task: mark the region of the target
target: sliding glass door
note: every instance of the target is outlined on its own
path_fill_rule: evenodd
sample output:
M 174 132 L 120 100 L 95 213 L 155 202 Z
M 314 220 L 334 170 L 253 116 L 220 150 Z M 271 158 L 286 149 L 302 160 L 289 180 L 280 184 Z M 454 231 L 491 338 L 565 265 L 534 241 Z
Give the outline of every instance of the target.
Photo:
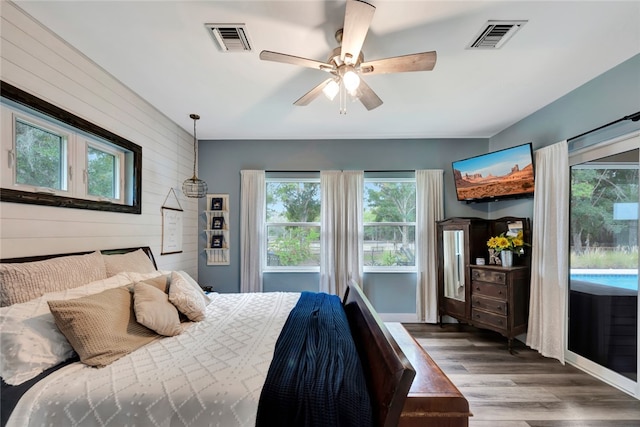
M 624 138 L 570 155 L 571 171 L 570 230 L 570 258 L 568 346 L 568 360 L 635 395 L 639 394 L 637 378 L 638 374 L 638 255 L 639 147 L 640 135 Z

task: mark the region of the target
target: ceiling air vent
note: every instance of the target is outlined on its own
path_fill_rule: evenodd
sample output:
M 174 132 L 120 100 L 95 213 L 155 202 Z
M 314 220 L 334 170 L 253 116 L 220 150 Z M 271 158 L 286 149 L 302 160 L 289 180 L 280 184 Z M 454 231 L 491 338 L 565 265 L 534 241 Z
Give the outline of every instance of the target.
M 473 42 L 467 47 L 470 49 L 500 49 L 520 28 L 526 24 L 527 20 L 511 21 L 489 20 L 483 28 L 473 40 Z
M 248 52 L 252 50 L 248 35 L 244 24 L 204 24 L 217 43 L 221 51 L 226 52 Z

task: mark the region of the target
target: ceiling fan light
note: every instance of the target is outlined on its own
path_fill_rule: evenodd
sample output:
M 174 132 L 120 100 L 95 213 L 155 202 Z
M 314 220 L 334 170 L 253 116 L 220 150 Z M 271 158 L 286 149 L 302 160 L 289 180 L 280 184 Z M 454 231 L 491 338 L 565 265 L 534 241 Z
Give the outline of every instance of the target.
M 350 70 L 345 72 L 342 80 L 344 85 L 348 92 L 354 94 L 357 89 L 360 83 L 360 79 L 356 72 Z
M 339 84 L 335 81 L 337 80 L 331 80 L 323 89 L 324 94 L 328 99 L 332 101 L 335 98 L 339 91 Z

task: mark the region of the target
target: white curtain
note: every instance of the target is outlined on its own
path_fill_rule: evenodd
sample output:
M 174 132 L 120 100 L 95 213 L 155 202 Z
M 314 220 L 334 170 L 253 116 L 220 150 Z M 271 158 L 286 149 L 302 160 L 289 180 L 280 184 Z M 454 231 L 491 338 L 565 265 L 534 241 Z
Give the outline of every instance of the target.
M 443 193 L 443 170 L 416 170 L 416 266 L 418 271 L 416 291 L 416 309 L 419 321 L 431 323 L 437 323 L 437 261 L 436 257 L 437 239 L 437 231 L 436 222 L 443 219 L 444 214 Z
M 241 193 L 240 222 L 241 240 L 240 245 L 241 255 L 240 259 L 241 277 L 240 292 L 262 292 L 262 259 L 264 240 L 265 182 L 265 172 L 260 170 L 241 170 Z
M 566 140 L 538 150 L 535 154 L 535 184 L 532 235 L 532 264 L 529 323 L 526 344 L 546 357 L 556 358 L 564 364 L 566 318 L 565 309 L 567 293 L 568 271 L 569 199 L 570 175 L 568 159 L 568 145 Z
M 321 171 L 321 197 L 322 201 L 321 216 L 321 240 L 320 291 L 336 295 L 343 296 L 349 280 L 352 279 L 360 283 L 362 278 L 363 240 L 362 202 L 363 198 L 364 176 L 364 171 Z

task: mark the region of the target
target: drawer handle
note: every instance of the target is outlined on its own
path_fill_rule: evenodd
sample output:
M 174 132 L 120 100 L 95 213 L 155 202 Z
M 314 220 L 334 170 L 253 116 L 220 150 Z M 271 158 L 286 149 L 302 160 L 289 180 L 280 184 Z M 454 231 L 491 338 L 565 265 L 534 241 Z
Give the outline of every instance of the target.
M 499 291 L 498 294 L 501 295 L 502 295 L 502 291 Z

